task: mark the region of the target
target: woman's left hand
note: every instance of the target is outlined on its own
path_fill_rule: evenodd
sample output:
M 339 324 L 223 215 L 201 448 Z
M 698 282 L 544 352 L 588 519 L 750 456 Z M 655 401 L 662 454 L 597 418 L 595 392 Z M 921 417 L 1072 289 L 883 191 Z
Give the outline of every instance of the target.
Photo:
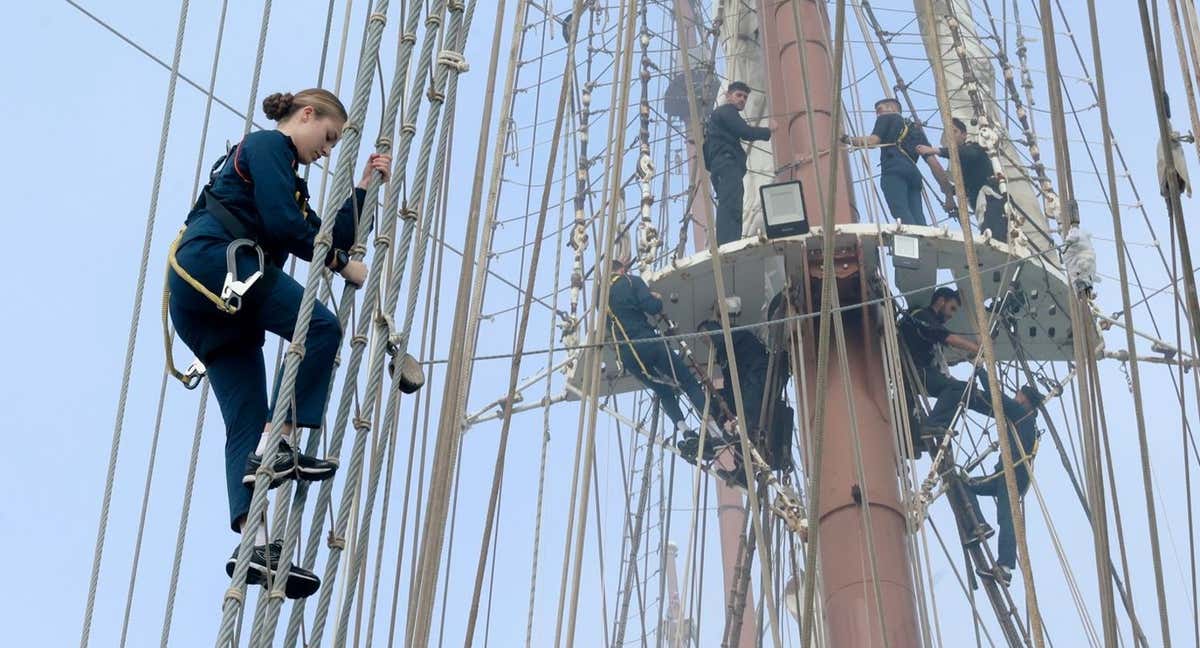
M 391 156 L 384 154 L 371 154 L 368 159 L 362 178 L 357 187 L 365 189 L 369 183 L 374 172 L 379 172 L 381 175 L 381 181 L 386 182 L 390 179 L 391 169 Z

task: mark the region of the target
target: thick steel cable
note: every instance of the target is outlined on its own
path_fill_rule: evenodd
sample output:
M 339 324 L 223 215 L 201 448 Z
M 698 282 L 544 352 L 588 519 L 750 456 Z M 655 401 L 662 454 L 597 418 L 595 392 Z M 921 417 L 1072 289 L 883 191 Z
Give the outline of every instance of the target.
M 385 109 L 385 133 L 390 134 L 399 108 L 404 105 L 406 113 L 393 161 L 393 173 L 386 189 L 380 229 L 374 240 L 374 262 L 370 267 L 360 319 L 351 340 L 351 351 L 329 447 L 330 454 L 335 456 L 340 453 L 355 396 L 364 354 L 380 300 L 385 258 L 390 260 L 402 189 L 405 185 L 409 155 L 415 134 L 422 84 L 414 84 L 410 91 L 407 85 L 409 67 L 419 25 L 421 3 L 417 3 L 410 9 L 398 44 L 397 65 Z M 330 510 L 333 484 L 331 480 L 321 483 L 302 563 L 305 568 L 313 569 L 322 537 L 326 513 Z M 382 341 L 378 341 L 373 348 L 366 394 L 378 393 L 382 380 Z M 284 643 L 286 647 L 291 648 L 297 641 L 306 601 L 298 601 L 293 604 Z M 391 286 L 398 283 L 403 270 L 397 271 L 393 262 L 393 277 L 387 281 L 389 290 L 381 313 L 394 313 L 398 289 Z M 427 72 L 433 45 L 430 40 L 423 48 L 418 66 L 418 79 Z M 365 433 L 360 430 L 355 440 L 355 449 L 366 443 L 358 439 Z M 355 417 L 355 427 L 370 424 Z M 410 92 L 406 104 L 401 104 L 406 91 Z M 359 450 L 359 471 L 364 450 Z M 370 220 L 363 215 L 364 223 Z
M 1093 46 L 1093 59 L 1101 129 L 1103 136 L 1108 188 L 1116 245 L 1122 302 L 1124 308 L 1126 340 L 1130 355 L 1136 419 L 1141 439 L 1145 440 L 1145 421 L 1136 351 L 1133 339 L 1133 314 L 1128 284 L 1126 250 L 1119 206 L 1111 127 L 1109 119 L 1095 0 L 1087 0 L 1090 33 Z M 1092 468 L 1092 477 L 1089 481 L 1089 491 L 1095 490 L 1092 508 L 1093 531 L 1096 541 L 1096 562 L 1104 621 L 1105 645 L 1111 645 L 1116 641 L 1117 631 L 1111 580 L 1106 573 L 1109 569 L 1110 552 L 1108 546 L 1107 514 L 1104 506 L 1103 477 L 1104 472 L 1100 459 L 1099 439 L 1095 438 L 1093 426 L 1090 442 L 1089 463 Z
M 551 192 L 554 184 L 553 176 L 559 153 L 559 145 L 571 90 L 573 56 L 569 55 L 566 60 L 559 100 L 558 113 L 552 138 L 552 144 L 546 164 L 546 175 L 534 238 L 534 244 L 529 262 L 529 274 L 519 322 L 513 360 L 510 365 L 508 396 L 505 401 L 491 491 L 481 539 L 480 555 L 478 560 L 471 607 L 468 612 L 465 645 L 471 645 L 478 614 L 478 601 L 481 593 L 484 570 L 487 562 L 487 548 L 490 543 L 502 488 L 508 437 L 511 426 L 512 413 L 532 304 L 532 298 L 538 272 L 538 264 Z M 522 21 L 523 1 L 517 5 L 517 22 Z M 501 0 L 500 8 L 502 12 L 505 3 Z M 578 39 L 571 38 L 572 44 Z
M 262 468 L 257 475 L 249 512 L 243 527 L 243 537 L 239 548 L 231 586 L 225 597 L 221 626 L 216 645 L 225 646 L 234 640 L 235 628 L 244 606 L 245 580 L 254 539 L 254 533 L 263 521 L 268 501 L 269 468 L 282 437 L 288 412 L 295 397 L 295 382 L 323 272 L 316 268 L 309 274 L 299 309 L 294 335 L 285 358 L 280 385 Z M 345 195 L 351 191 L 353 167 L 361 139 L 361 130 L 370 96 L 375 62 L 385 18 L 384 12 L 371 15 L 369 32 L 361 57 L 358 76 L 348 120 L 344 129 L 343 148 L 338 164 L 333 187 L 333 195 Z M 315 239 L 313 259 L 323 259 L 331 249 L 334 217 L 324 219 Z M 368 190 L 369 195 L 378 187 L 378 175 L 373 173 Z M 271 4 L 268 0 L 264 13 L 264 34 Z M 286 581 L 287 566 L 283 566 L 278 577 L 278 581 Z M 386 8 L 386 0 L 380 0 L 379 8 Z M 254 634 L 264 636 L 262 629 L 255 629 Z M 276 599 L 276 589 L 272 590 L 271 599 Z M 346 292 L 352 298 L 353 290 L 347 288 Z M 369 202 L 363 212 L 370 209 Z
M 537 588 L 537 578 L 543 515 L 546 472 L 550 439 L 550 408 L 548 404 L 543 410 L 543 436 L 540 453 L 532 549 L 528 608 L 525 633 L 525 647 L 531 648 L 532 644 L 533 623 Z M 562 180 L 560 184 L 559 221 L 555 260 L 554 278 L 560 277 L 562 256 L 567 182 L 566 174 L 568 162 L 567 156 L 563 156 L 562 167 Z M 552 385 L 551 377 L 554 360 L 554 353 L 547 354 L 545 400 L 549 402 Z M 553 296 L 552 311 L 557 312 L 559 303 L 559 293 L 556 289 Z M 554 339 L 557 322 L 550 317 L 550 340 Z M 543 26 L 543 42 L 545 33 Z
M 406 353 L 417 306 L 417 302 L 436 201 L 425 202 L 425 186 L 428 174 L 428 160 L 432 153 L 435 134 L 439 135 L 438 150 L 430 192 L 435 197 L 441 195 L 444 171 L 451 146 L 450 135 L 457 93 L 458 80 L 461 70 L 447 61 L 443 61 L 436 84 L 431 92 L 432 101 L 418 160 L 417 176 L 412 192 L 412 201 L 424 207 L 422 237 L 414 252 L 413 266 L 403 328 L 399 334 L 398 353 Z M 451 49 L 444 50 L 440 58 L 451 52 L 461 54 L 469 33 L 476 5 L 475 0 L 470 0 L 465 10 L 461 4 L 450 3 L 451 20 L 444 36 Z M 375 450 L 362 519 L 370 521 L 377 493 L 385 443 L 381 443 Z M 348 583 L 352 592 L 365 560 L 370 528 L 369 522 L 361 527 Z M 382 424 L 388 429 L 395 424 L 399 401 L 399 390 L 392 390 Z M 345 629 L 353 598 L 348 596 L 343 605 L 335 646 L 345 642 Z M 444 106 L 447 124 L 438 131 L 439 120 Z M 336 549 L 330 552 L 329 563 L 336 563 Z M 350 500 L 344 498 L 343 506 Z
M 1001 440 L 1000 445 L 1006 486 L 1008 493 L 1018 545 L 1018 556 L 1022 572 L 1029 614 L 1030 633 L 1037 648 L 1044 646 L 1044 638 L 1025 534 L 1025 523 L 1016 486 L 1012 449 L 1007 441 L 1007 435 L 1011 434 L 1002 406 L 1000 388 L 990 389 L 993 413 Z M 990 320 L 980 297 L 984 296 L 965 193 L 957 192 L 957 200 L 972 293 L 977 297 L 973 301 L 975 319 L 981 332 L 985 332 L 984 323 Z M 940 52 L 927 44 L 926 48 L 933 63 L 939 107 L 943 123 L 950 123 L 951 117 L 945 73 Z M 990 385 L 1000 386 L 991 335 L 982 334 L 980 338 L 982 354 Z M 956 186 L 964 186 L 961 163 L 957 144 L 951 141 L 950 149 L 952 175 Z M 923 0 L 927 12 L 923 17 L 930 33 L 936 33 L 932 0 Z M 1069 183 L 1064 183 L 1060 176 L 1060 189 L 1067 197 L 1072 195 Z
M 1191 332 L 1194 343 L 1200 343 L 1200 308 L 1197 304 L 1196 287 L 1192 269 L 1191 252 L 1181 206 L 1179 178 L 1173 173 L 1168 173 L 1168 183 L 1166 200 L 1169 216 L 1177 227 L 1179 253 L 1182 261 Z M 1170 630 L 1161 563 L 1156 515 L 1151 484 L 1147 440 L 1143 429 L 1139 427 L 1139 442 L 1142 462 L 1143 484 L 1147 505 L 1147 518 L 1150 534 L 1152 556 L 1154 561 L 1157 593 L 1164 646 L 1170 647 Z M 1155 57 L 1149 23 L 1149 10 L 1145 0 L 1139 0 L 1138 4 L 1148 65 L 1150 72 L 1159 129 L 1160 145 L 1166 160 L 1172 160 L 1170 124 L 1166 115 L 1165 94 L 1161 68 Z
M 434 603 L 433 594 L 440 562 L 449 486 L 448 482 L 457 450 L 462 409 L 458 407 L 462 386 L 459 382 L 465 359 L 463 345 L 452 345 L 451 355 L 456 359 L 448 368 L 434 453 L 434 462 L 419 556 L 420 572 L 417 576 L 415 591 L 410 591 L 410 615 L 415 621 L 409 624 L 407 635 L 410 645 L 427 645 Z M 481 114 L 480 136 L 475 165 L 476 171 L 464 234 L 463 259 L 456 301 L 456 314 L 450 339 L 464 340 L 468 322 L 461 316 L 470 303 L 473 285 L 471 281 L 472 265 L 466 261 L 474 257 L 478 236 L 483 170 L 486 166 L 496 80 L 496 67 L 504 22 L 496 20 L 491 51 L 491 61 Z M 512 58 L 509 65 L 501 127 L 511 115 L 512 82 L 517 60 Z M 503 157 L 503 140 L 498 138 L 496 159 Z M 493 164 L 493 174 L 498 171 L 498 164 Z
M 350 517 L 358 502 L 358 476 L 362 472 L 366 449 L 366 435 L 371 423 L 356 417 L 354 424 L 357 431 L 351 452 L 350 474 L 356 476 L 342 493 L 342 500 L 334 525 L 324 577 L 328 587 L 319 594 L 309 645 L 319 645 L 322 638 L 333 594 L 328 585 L 336 579 Z M 381 315 L 373 323 L 376 342 L 371 351 L 363 408 L 369 410 L 380 398 L 387 340 L 396 334 L 391 318 L 399 298 L 400 278 L 405 274 L 411 235 L 403 236 L 396 250 L 394 275 L 388 284 Z M 431 8 L 426 20 L 426 36 L 415 78 L 425 78 L 432 63 L 432 49 L 440 31 L 446 4 L 438 1 Z M 417 162 L 416 192 L 408 197 L 418 204 L 423 204 L 425 184 L 429 168 L 429 145 L 423 141 Z M 415 122 L 416 113 L 419 109 L 421 84 L 414 84 L 403 131 Z M 383 429 L 387 429 L 390 421 L 394 420 L 399 394 L 392 391 L 389 395 Z M 439 102 L 432 105 L 424 140 L 430 140 L 436 131 Z M 352 592 L 360 569 L 350 569 L 347 590 Z M 373 462 L 371 474 L 376 488 L 382 459 Z M 405 161 L 412 140 L 403 140 Z M 411 220 L 406 218 L 404 230 L 407 234 L 412 229 Z M 354 394 L 343 396 L 343 403 L 348 405 Z M 360 527 L 360 532 L 369 534 L 369 523 Z M 366 539 L 361 537 L 354 547 L 360 548 Z M 344 625 L 339 625 L 338 633 L 344 632 Z M 420 287 L 418 278 L 413 285 Z M 363 519 L 369 512 L 362 512 Z
M 200 400 L 189 461 L 177 538 L 164 614 L 164 618 L 160 641 L 161 648 L 168 648 L 169 638 L 183 555 L 183 549 L 187 531 L 195 480 L 196 468 L 199 462 L 200 447 L 205 420 L 209 385 L 206 379 L 200 391 Z
M 161 646 L 165 648 L 168 644 L 191 506 L 196 472 L 210 386 L 206 379 L 199 395 L 199 403 L 182 504 L 175 548 L 161 634 Z M 199 189 L 199 183 L 203 169 L 204 152 L 210 123 L 211 113 L 228 6 L 228 0 L 223 0 L 220 15 L 208 88 L 196 167 L 193 182 L 192 197 L 194 201 Z
M 166 96 L 158 150 L 142 250 L 140 258 L 129 331 L 104 489 L 80 639 L 80 648 L 86 648 L 89 642 L 109 515 L 125 412 L 131 382 L 133 360 L 140 320 L 146 278 L 157 212 L 158 201 L 164 170 L 167 145 L 183 46 L 189 0 L 181 0 L 176 40 Z
M 565 634 L 567 648 L 573 647 L 575 626 L 577 620 L 579 587 L 583 565 L 582 560 L 588 515 L 587 502 L 590 494 L 596 426 L 599 409 L 598 397 L 600 362 L 596 356 L 588 363 L 584 401 L 580 417 L 584 439 L 582 447 L 582 463 L 576 463 L 576 473 L 582 472 L 575 519 L 568 523 L 568 538 L 574 530 L 573 556 L 564 553 L 564 576 L 572 565 L 571 594 L 565 599 L 560 598 L 560 612 L 556 630 L 555 647 L 559 641 L 559 630 L 562 626 L 563 601 L 569 601 L 566 606 L 567 621 Z M 618 146 L 609 146 L 607 154 L 613 163 L 605 166 L 609 177 L 607 218 L 603 218 L 599 249 L 604 249 L 604 272 L 596 272 L 595 280 L 598 287 L 593 329 L 589 333 L 589 338 L 604 340 L 608 328 L 604 325 L 610 284 L 612 253 L 618 228 L 622 171 L 624 160 L 622 138 L 610 139 Z M 632 65 L 632 45 L 637 13 L 630 11 L 631 3 L 625 2 L 619 15 L 628 18 L 618 23 L 618 42 L 614 54 L 619 64 L 613 78 L 619 89 L 613 95 L 613 116 L 610 129 L 625 124 L 629 105 L 628 99 Z M 568 59 L 573 62 L 578 30 L 573 31 Z M 572 15 L 580 15 L 582 3 L 576 0 Z M 564 77 L 563 94 L 569 90 L 568 78 Z M 561 114 L 555 129 L 561 126 Z

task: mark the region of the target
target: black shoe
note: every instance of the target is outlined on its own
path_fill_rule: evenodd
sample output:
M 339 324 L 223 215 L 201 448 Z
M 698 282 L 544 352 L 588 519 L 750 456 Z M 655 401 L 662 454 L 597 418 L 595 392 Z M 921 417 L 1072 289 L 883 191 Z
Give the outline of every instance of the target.
M 296 455 L 297 459 L 296 476 L 300 480 L 312 482 L 324 481 L 334 476 L 338 467 L 336 462 L 310 456 L 297 452 Z
M 993 537 L 995 530 L 986 523 L 980 522 L 973 531 L 969 534 L 964 542 L 964 546 L 972 546 Z
M 300 453 L 281 439 L 273 464 L 272 477 L 269 488 L 275 488 L 288 479 L 294 477 L 306 481 L 323 481 L 332 477 L 339 466 L 334 462 L 316 458 Z M 252 453 L 248 458 L 245 473 L 242 480 L 244 485 L 253 487 L 262 459 L 260 455 Z
M 691 434 L 685 434 L 682 438 L 674 443 L 681 457 L 690 464 L 697 465 L 697 459 L 699 440 L 698 436 Z
M 266 545 L 256 545 L 252 550 L 247 577 L 247 584 L 256 585 L 260 584 L 265 585 L 268 581 L 268 572 L 273 579 L 278 573 L 281 543 L 277 541 Z M 288 577 L 284 590 L 285 596 L 290 599 L 305 598 L 315 593 L 320 585 L 320 579 L 313 573 L 292 564 L 289 569 Z M 229 577 L 233 576 L 239 548 L 236 548 L 226 564 L 226 572 Z
M 996 565 L 994 569 L 989 569 L 981 567 L 976 569 L 976 574 L 982 578 L 995 580 L 1006 588 L 1011 584 L 1011 571 L 1006 567 L 1002 565 Z
M 730 469 L 716 469 L 715 474 L 722 479 L 729 485 L 737 488 L 748 489 L 744 467 L 740 466 Z
M 273 459 L 273 463 L 269 470 L 271 477 L 269 488 L 273 489 L 292 477 L 296 474 L 298 453 L 285 442 L 281 440 L 278 449 Z M 246 468 L 242 481 L 243 485 L 253 488 L 255 484 L 258 470 L 262 465 L 262 456 L 252 452 L 247 459 Z

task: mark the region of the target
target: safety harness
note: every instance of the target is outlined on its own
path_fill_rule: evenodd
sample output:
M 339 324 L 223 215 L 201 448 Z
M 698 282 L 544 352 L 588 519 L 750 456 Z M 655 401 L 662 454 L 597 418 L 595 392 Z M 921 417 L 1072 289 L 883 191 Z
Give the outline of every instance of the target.
M 619 350 L 621 345 L 626 345 L 640 368 L 642 375 L 653 382 L 669 386 L 676 390 L 679 386 L 678 381 L 662 376 L 656 372 L 651 372 L 638 353 L 635 346 L 618 317 L 610 311 L 608 317 L 610 324 L 610 334 L 617 346 L 616 360 L 619 370 L 624 374 L 625 368 L 622 362 Z M 616 274 L 610 279 L 610 286 L 615 284 L 622 278 L 628 279 L 626 275 Z
M 176 257 L 177 249 L 188 228 L 187 223 L 182 227 L 168 249 L 168 265 L 164 279 L 162 318 L 167 371 L 188 389 L 194 389 L 205 375 L 205 367 L 198 358 L 182 373 L 174 366 L 172 337 L 169 326 L 169 302 L 170 296 L 169 273 L 173 272 L 212 303 L 222 313 L 233 315 L 241 310 L 245 294 L 261 280 L 264 291 L 268 290 L 280 273 L 269 271 L 274 267 L 258 241 L 259 236 L 228 210 L 211 192 L 214 182 L 230 156 L 228 151 L 214 163 L 210 171 L 210 179 L 190 211 L 189 216 L 202 209 L 208 212 L 233 239 L 226 248 L 226 274 L 220 294 L 215 294 L 179 264 Z M 239 279 L 236 261 L 238 251 L 247 247 L 252 248 L 257 255 L 257 269 L 244 279 Z M 308 190 L 305 181 L 297 174 L 294 197 L 304 217 L 308 218 Z M 238 164 L 242 143 L 232 152 L 234 171 L 242 181 L 251 185 L 253 180 L 243 172 Z

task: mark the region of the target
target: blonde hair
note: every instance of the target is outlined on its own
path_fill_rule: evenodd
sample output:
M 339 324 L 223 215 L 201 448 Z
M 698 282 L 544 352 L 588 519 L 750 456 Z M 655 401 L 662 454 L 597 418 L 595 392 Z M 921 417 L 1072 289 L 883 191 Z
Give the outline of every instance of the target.
M 278 122 L 285 121 L 298 110 L 304 107 L 312 107 L 319 117 L 335 117 L 344 122 L 348 119 L 348 113 L 341 101 L 332 93 L 320 88 L 310 88 L 294 94 L 290 93 L 275 93 L 268 96 L 262 102 L 263 111 L 268 118 Z

